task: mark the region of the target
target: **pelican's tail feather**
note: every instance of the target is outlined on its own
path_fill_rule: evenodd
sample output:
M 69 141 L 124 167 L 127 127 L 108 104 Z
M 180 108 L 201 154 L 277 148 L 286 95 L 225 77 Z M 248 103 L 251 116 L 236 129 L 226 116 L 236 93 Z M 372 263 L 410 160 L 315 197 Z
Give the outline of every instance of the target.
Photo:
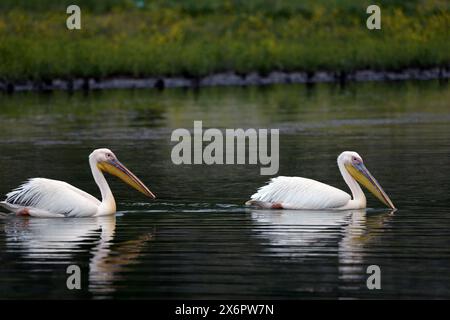
M 3 218 L 5 218 L 11 215 L 12 212 L 7 213 L 1 212 L 0 213 L 0 219 Z M 0 207 L 2 207 L 9 211 L 12 211 L 8 209 L 7 206 L 6 202 L 2 201 L 0 203 Z
M 12 213 L 16 213 L 16 211 L 20 209 L 20 206 L 19 206 L 12 204 L 9 203 L 5 201 L 1 201 L 0 204 L 0 206 L 9 211 Z

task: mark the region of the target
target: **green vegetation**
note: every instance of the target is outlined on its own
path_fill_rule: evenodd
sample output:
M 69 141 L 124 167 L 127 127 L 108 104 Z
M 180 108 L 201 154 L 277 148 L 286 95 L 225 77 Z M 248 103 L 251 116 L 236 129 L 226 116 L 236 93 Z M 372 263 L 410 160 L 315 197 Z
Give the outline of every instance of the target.
M 1 0 L 0 5 L 0 80 L 15 81 L 28 80 L 44 80 L 56 78 L 91 77 L 99 78 L 121 75 L 140 77 L 169 75 L 200 76 L 230 70 L 242 73 L 254 71 L 265 73 L 275 70 L 294 71 L 313 71 L 320 70 L 349 71 L 368 68 L 397 70 L 409 67 L 425 68 L 439 66 L 449 67 L 450 61 L 449 34 L 450 12 L 447 0 L 415 1 L 377 1 L 382 9 L 382 30 L 370 31 L 365 26 L 367 15 L 365 11 L 371 1 L 327 0 L 314 1 L 230 0 L 226 1 L 198 0 L 155 0 L 60 1 L 42 0 Z M 82 31 L 68 31 L 65 26 L 67 15 L 65 11 L 68 4 L 78 4 L 82 11 Z

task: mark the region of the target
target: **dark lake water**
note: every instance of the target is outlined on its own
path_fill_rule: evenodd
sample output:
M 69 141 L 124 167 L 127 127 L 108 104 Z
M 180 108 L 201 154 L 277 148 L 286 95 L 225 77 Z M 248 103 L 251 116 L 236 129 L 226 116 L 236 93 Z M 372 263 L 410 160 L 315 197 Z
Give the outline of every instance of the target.
M 370 83 L 351 84 L 345 87 L 333 84 L 275 86 L 260 88 L 212 88 L 199 90 L 133 91 L 110 91 L 70 94 L 59 92 L 49 94 L 21 93 L 0 96 L 0 194 L 4 195 L 28 177 L 45 177 L 66 181 L 98 197 L 98 191 L 90 173 L 87 158 L 92 149 L 107 146 L 158 195 L 158 199 L 151 202 L 114 178 L 108 178 L 118 204 L 117 217 L 73 219 L 0 218 L 0 298 L 191 298 L 195 299 L 272 298 L 450 298 L 450 91 L 447 83 L 431 82 Z M 345 150 L 357 151 L 399 209 L 395 214 L 385 211 L 382 204 L 367 193 L 369 209 L 339 212 L 269 211 L 248 209 L 242 205 L 269 177 L 260 175 L 258 165 L 174 165 L 171 161 L 171 131 L 177 128 L 192 129 L 194 120 L 202 120 L 204 127 L 231 128 L 280 128 L 280 175 L 305 176 L 348 190 L 336 166 L 336 155 Z M 68 290 L 66 268 L 73 264 L 79 265 L 82 273 L 82 290 Z M 381 270 L 381 290 L 369 290 L 366 285 L 369 265 L 378 265 Z

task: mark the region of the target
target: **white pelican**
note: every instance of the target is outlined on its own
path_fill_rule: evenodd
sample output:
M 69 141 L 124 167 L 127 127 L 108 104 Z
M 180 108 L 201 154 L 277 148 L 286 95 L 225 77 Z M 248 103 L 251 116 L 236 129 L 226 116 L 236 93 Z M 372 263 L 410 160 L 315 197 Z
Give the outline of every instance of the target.
M 349 151 L 345 151 L 338 156 L 337 160 L 338 166 L 343 177 L 352 192 L 352 196 L 345 192 L 329 185 L 310 179 L 299 177 L 287 177 L 281 176 L 272 179 L 270 183 L 260 188 L 256 193 L 251 196 L 251 200 L 247 201 L 245 205 L 252 205 L 263 208 L 282 209 L 314 209 L 318 210 L 325 209 L 343 210 L 360 209 L 366 208 L 366 198 L 362 190 L 357 181 L 363 185 L 383 203 L 392 209 L 395 209 L 394 205 L 375 178 L 373 177 L 365 166 L 361 157 L 355 152 Z
M 116 205 L 115 200 L 103 173 L 104 172 L 117 176 L 123 181 L 150 198 L 154 199 L 155 195 L 130 171 L 122 164 L 118 160 L 116 156 L 108 149 L 97 149 L 92 152 L 89 157 L 89 163 L 94 179 L 100 190 L 102 198 L 102 201 L 79 189 L 65 182 L 55 180 L 40 178 L 34 178 L 29 180 L 14 190 L 7 194 L 6 200 L 0 203 L 1 206 L 18 215 L 26 215 L 38 217 L 86 217 L 110 215 L 116 213 Z

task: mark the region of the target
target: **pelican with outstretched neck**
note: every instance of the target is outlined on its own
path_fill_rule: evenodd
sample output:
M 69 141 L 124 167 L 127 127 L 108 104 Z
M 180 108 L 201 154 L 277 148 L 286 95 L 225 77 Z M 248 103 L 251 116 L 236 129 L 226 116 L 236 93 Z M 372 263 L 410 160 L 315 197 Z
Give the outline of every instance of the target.
M 116 205 L 114 197 L 103 173 L 104 172 L 114 175 L 148 197 L 154 199 L 155 195 L 129 170 L 125 167 L 109 149 L 96 149 L 89 155 L 89 162 L 93 177 L 101 192 L 102 201 L 79 189 L 65 182 L 42 178 L 34 178 L 29 180 L 14 190 L 7 194 L 6 200 L 0 203 L 0 205 L 15 214 L 38 217 L 87 217 L 111 215 L 116 212 Z
M 363 209 L 367 206 L 366 198 L 358 182 L 366 188 L 380 200 L 384 204 L 390 208 L 395 210 L 395 206 L 374 177 L 373 177 L 365 166 L 361 157 L 358 153 L 350 151 L 345 151 L 338 156 L 337 161 L 339 169 L 345 181 L 352 192 L 351 196 L 347 193 L 341 190 L 326 184 L 310 179 L 299 177 L 286 177 L 282 176 L 274 178 L 266 185 L 260 188 L 256 193 L 251 196 L 251 200 L 247 201 L 245 205 L 251 205 L 262 208 L 283 209 L 302 209 L 315 210 L 327 209 L 342 210 Z

